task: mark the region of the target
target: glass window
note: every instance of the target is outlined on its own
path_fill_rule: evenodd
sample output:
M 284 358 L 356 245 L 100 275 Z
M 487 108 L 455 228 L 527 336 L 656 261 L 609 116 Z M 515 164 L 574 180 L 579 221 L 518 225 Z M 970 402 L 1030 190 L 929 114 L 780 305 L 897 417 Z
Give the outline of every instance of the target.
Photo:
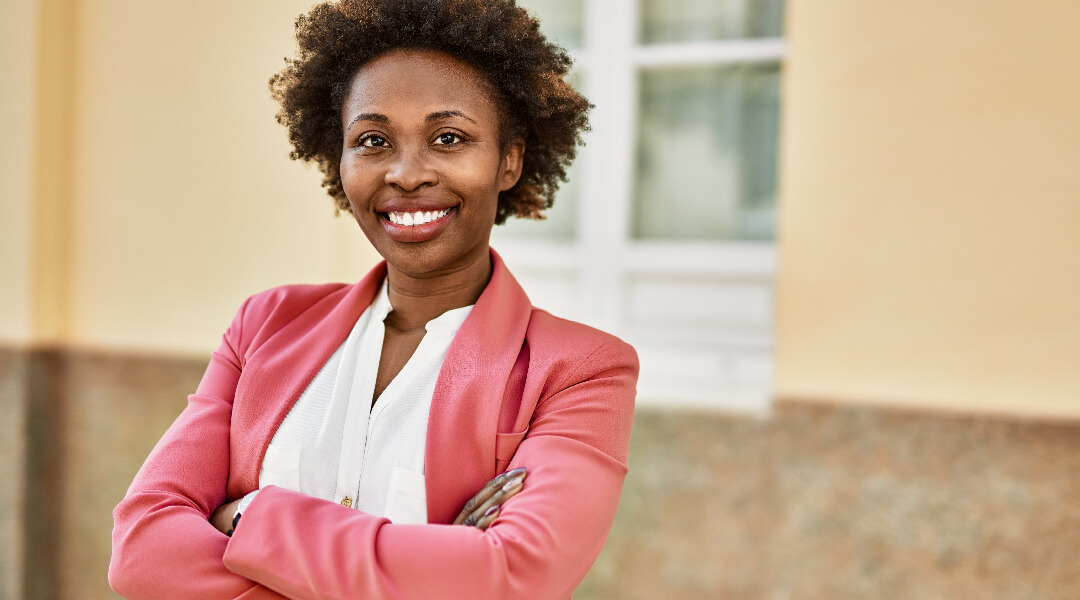
M 757 410 L 769 407 L 772 364 L 772 282 L 776 261 L 776 184 L 781 64 L 786 50 L 782 36 L 783 0 L 517 0 L 537 16 L 546 35 L 581 59 L 570 81 L 597 106 L 587 147 L 582 148 L 544 221 L 512 220 L 492 232 L 493 242 L 533 298 L 556 313 L 610 331 L 635 345 L 642 357 L 639 387 L 643 401 Z
M 766 37 L 782 37 L 783 0 L 642 0 L 640 40 L 645 44 Z
M 775 64 L 744 64 L 689 68 L 644 70 L 641 75 L 635 195 L 633 211 L 633 236 L 640 239 L 772 240 L 775 232 L 775 179 L 778 127 L 779 67 Z

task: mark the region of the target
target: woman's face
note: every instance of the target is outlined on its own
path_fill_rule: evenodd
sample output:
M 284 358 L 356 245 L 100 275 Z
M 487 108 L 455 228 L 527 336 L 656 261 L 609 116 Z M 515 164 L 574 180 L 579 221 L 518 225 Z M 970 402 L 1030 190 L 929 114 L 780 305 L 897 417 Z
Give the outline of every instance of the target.
M 341 180 L 355 218 L 372 244 L 393 268 L 414 276 L 427 276 L 458 271 L 479 260 L 488 260 L 488 240 L 494 222 L 499 192 L 513 187 L 520 175 L 523 151 L 522 143 L 511 143 L 504 151 L 499 148 L 499 114 L 492 97 L 492 85 L 474 67 L 441 52 L 417 50 L 394 50 L 369 61 L 354 74 L 342 108 L 344 143 L 340 166 Z

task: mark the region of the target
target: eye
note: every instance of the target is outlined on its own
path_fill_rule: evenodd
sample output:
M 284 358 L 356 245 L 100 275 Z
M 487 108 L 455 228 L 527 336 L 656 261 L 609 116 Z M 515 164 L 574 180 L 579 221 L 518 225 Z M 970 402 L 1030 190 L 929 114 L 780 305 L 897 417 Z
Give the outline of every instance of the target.
M 377 134 L 365 134 L 359 140 L 359 145 L 363 147 L 384 147 L 388 145 L 387 140 L 383 137 Z
M 449 145 L 459 143 L 463 141 L 462 137 L 456 133 L 450 132 L 445 132 L 438 135 L 434 143 L 444 145 Z

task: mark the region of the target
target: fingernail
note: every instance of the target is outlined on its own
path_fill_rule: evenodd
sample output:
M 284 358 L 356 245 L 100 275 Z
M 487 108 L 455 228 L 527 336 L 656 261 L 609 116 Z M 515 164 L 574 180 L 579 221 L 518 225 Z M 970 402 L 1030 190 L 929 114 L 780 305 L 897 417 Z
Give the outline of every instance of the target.
M 483 515 L 483 517 L 488 517 L 493 515 L 499 511 L 501 507 L 500 505 L 494 505 L 487 509 Z
M 515 478 L 507 482 L 502 488 L 501 492 L 509 492 L 521 485 L 521 479 Z
M 520 467 L 507 472 L 506 471 L 505 475 L 510 478 L 517 477 L 525 473 L 527 469 L 524 467 Z

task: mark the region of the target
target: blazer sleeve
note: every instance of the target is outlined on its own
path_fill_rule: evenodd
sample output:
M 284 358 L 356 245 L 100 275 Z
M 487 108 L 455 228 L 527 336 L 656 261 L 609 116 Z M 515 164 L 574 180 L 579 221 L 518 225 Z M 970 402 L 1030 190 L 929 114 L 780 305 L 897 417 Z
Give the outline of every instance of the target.
M 281 600 L 280 595 L 225 568 L 222 558 L 229 539 L 209 523 L 210 513 L 226 501 L 226 486 L 229 473 L 229 439 L 233 397 L 241 370 L 242 323 L 249 300 L 241 309 L 226 332 L 196 392 L 188 398 L 188 405 L 154 448 L 136 476 L 125 497 L 114 510 L 113 550 L 109 571 L 109 583 L 117 593 L 132 600 L 205 599 Z
M 470 527 L 434 524 L 401 525 L 326 501 L 274 487 L 266 487 L 248 507 L 224 554 L 226 568 L 293 599 L 473 599 L 526 598 L 541 600 L 569 598 L 598 555 L 613 522 L 625 476 L 638 366 L 632 347 L 618 340 L 605 343 L 587 357 L 537 405 L 528 431 L 509 466 L 529 469 L 524 490 L 506 504 L 497 519 L 485 532 Z

